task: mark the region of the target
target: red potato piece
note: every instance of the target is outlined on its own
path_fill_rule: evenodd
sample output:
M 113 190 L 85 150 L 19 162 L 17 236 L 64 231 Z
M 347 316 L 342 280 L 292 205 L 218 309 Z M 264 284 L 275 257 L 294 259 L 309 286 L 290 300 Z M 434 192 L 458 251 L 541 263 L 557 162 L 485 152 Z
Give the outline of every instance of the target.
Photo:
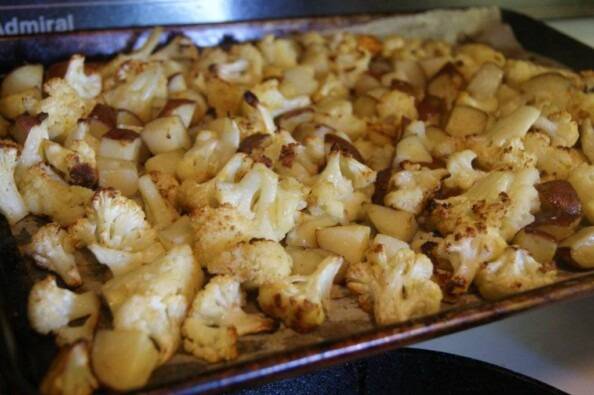
M 536 185 L 541 205 L 540 212 L 535 215 L 535 221 L 527 227 L 531 231 L 537 231 L 545 233 L 549 235 L 558 241 L 572 235 L 582 219 L 582 207 L 579 199 L 577 193 L 570 183 L 564 180 L 554 180 Z

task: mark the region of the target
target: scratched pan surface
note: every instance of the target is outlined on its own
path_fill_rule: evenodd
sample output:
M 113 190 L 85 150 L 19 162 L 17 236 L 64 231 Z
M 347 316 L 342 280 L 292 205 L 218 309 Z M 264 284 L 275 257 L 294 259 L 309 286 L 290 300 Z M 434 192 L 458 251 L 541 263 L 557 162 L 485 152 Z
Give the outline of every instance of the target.
M 215 391 L 299 373 L 414 343 L 419 341 L 486 323 L 533 308 L 566 299 L 594 294 L 594 272 L 566 273 L 563 280 L 550 286 L 524 293 L 496 302 L 485 302 L 471 297 L 465 304 L 453 306 L 435 315 L 381 328 L 374 327 L 365 315 L 349 315 L 345 325 L 339 313 L 318 333 L 307 336 L 276 336 L 272 342 L 257 336 L 243 338 L 240 350 L 244 356 L 234 363 L 211 366 L 203 365 L 188 357 L 177 356 L 172 363 L 159 368 L 145 391 L 154 394 L 182 394 Z M 37 335 L 28 326 L 26 315 L 26 297 L 32 281 L 30 269 L 18 252 L 16 239 L 12 237 L 5 221 L 0 216 L 0 393 L 33 393 L 56 350 L 51 339 Z M 68 57 L 71 53 L 82 53 L 91 58 L 101 59 L 128 48 L 145 29 L 121 29 L 40 36 L 0 38 L 0 74 L 28 61 L 50 64 Z M 198 45 L 214 45 L 226 40 L 249 41 L 270 33 L 278 34 L 322 28 L 347 26 L 371 18 L 360 15 L 347 17 L 307 18 L 171 27 L 166 30 L 188 34 Z M 594 50 L 532 19 L 512 12 L 504 11 L 502 15 L 504 21 L 511 26 L 517 39 L 525 49 L 554 60 L 574 69 L 594 69 Z M 351 310 L 348 301 L 338 302 L 338 309 Z

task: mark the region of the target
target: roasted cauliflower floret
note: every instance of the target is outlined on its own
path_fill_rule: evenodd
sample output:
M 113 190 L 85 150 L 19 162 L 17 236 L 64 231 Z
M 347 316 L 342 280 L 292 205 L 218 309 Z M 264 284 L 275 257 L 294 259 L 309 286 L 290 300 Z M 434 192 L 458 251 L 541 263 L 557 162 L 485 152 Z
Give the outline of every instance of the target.
M 70 133 L 76 128 L 78 120 L 88 114 L 93 109 L 93 102 L 85 100 L 79 96 L 76 90 L 67 83 L 64 79 L 56 78 L 49 80 L 44 86 L 45 91 L 48 93 L 48 97 L 44 98 L 40 104 L 40 111 L 49 115 L 47 119 L 49 133 L 51 138 L 55 138 Z
M 347 287 L 358 295 L 361 307 L 374 315 L 375 320 L 378 325 L 386 325 L 437 312 L 440 307 L 442 296 L 441 290 L 437 284 L 431 280 L 433 272 L 433 265 L 428 257 L 420 253 L 416 253 L 405 246 L 392 252 L 383 243 L 375 241 L 371 246 L 366 261 L 349 266 L 346 276 Z
M 104 189 L 96 192 L 87 211 L 85 218 L 81 218 L 72 228 L 71 232 L 79 245 L 88 247 L 99 262 L 108 266 L 114 275 L 121 275 L 144 263 L 150 262 L 163 253 L 164 248 L 157 240 L 157 232 L 148 222 L 143 211 L 135 201 L 123 196 L 117 191 L 110 189 Z
M 463 150 L 455 153 L 449 156 L 447 162 L 447 169 L 450 175 L 449 177 L 444 180 L 444 184 L 447 188 L 456 189 L 467 190 L 479 179 L 485 175 L 484 171 L 477 170 L 473 168 L 472 162 L 476 158 L 476 154 L 471 150 Z
M 207 267 L 209 272 L 215 274 L 224 274 L 232 276 L 237 279 L 248 288 L 255 288 L 260 286 L 267 282 L 273 282 L 280 279 L 288 277 L 291 273 L 292 267 L 292 259 L 278 242 L 267 240 L 254 239 L 249 242 L 241 242 L 224 251 L 209 261 Z
M 243 300 L 239 281 L 228 276 L 217 276 L 212 278 L 205 288 L 196 295 L 182 329 L 184 340 L 184 349 L 190 353 L 211 363 L 233 359 L 238 355 L 236 344 L 237 336 L 268 331 L 274 328 L 274 321 L 257 314 L 248 314 L 242 310 Z
M 162 229 L 171 225 L 179 216 L 173 203 L 164 196 L 162 194 L 154 180 L 153 174 L 146 174 L 139 178 L 138 186 L 140 194 L 143 200 L 148 219 L 156 229 Z
M 230 182 L 221 180 L 216 182 L 216 199 L 221 204 L 227 204 L 237 209 L 239 213 L 249 219 L 252 223 L 254 237 L 278 241 L 282 240 L 285 236 L 294 226 L 298 212 L 306 206 L 305 197 L 308 191 L 303 185 L 293 178 L 284 178 L 279 180 L 278 175 L 261 163 L 257 163 L 237 182 Z
M 167 80 L 163 68 L 160 63 L 152 62 L 142 67 L 138 73 L 131 75 L 122 83 L 115 86 L 114 88 L 103 93 L 106 104 L 114 108 L 124 109 L 133 113 L 144 122 L 150 121 L 153 102 L 159 98 L 165 98 L 167 94 Z
M 15 170 L 17 165 L 19 154 L 19 147 L 14 143 L 7 140 L 0 140 L 0 186 L 0 211 L 6 218 L 10 224 L 14 224 L 24 218 L 28 213 L 28 209 L 16 185 L 15 178 Z
M 176 173 L 179 178 L 183 180 L 191 178 L 197 182 L 204 182 L 216 175 L 236 152 L 240 142 L 240 131 L 236 122 L 228 119 L 224 119 L 211 127 L 219 130 L 203 130 L 198 133 L 195 140 L 194 146 L 184 154 L 183 158 L 177 163 Z
M 431 211 L 431 222 L 445 237 L 439 244 L 437 249 L 440 257 L 448 261 L 452 270 L 452 275 L 446 286 L 449 293 L 457 293 L 464 292 L 472 282 L 481 264 L 498 257 L 506 247 L 506 240 L 511 240 L 519 230 L 535 220 L 532 213 L 539 209 L 538 193 L 534 187 L 538 180 L 538 172 L 533 168 L 515 172 L 492 172 L 477 182 L 466 193 L 443 200 L 436 200 Z
M 371 192 L 368 188 L 375 180 L 376 172 L 352 158 L 337 151 L 330 153 L 326 166 L 313 183 L 308 200 L 308 210 L 312 215 L 317 216 L 327 214 L 343 224 L 358 218 L 362 215 L 363 203 L 370 202 Z
M 62 348 L 51 364 L 40 385 L 40 391 L 42 395 L 91 395 L 98 386 L 98 383 L 94 375 L 90 365 L 90 353 L 88 344 L 85 342 L 79 342 L 69 347 Z
M 536 121 L 534 126 L 538 129 L 543 131 L 549 135 L 551 139 L 551 144 L 555 146 L 568 147 L 573 147 L 580 137 L 577 123 L 572 118 L 568 112 L 563 111 L 549 114 L 547 116 L 541 115 Z
M 302 333 L 313 330 L 324 322 L 328 305 L 332 283 L 343 262 L 342 257 L 330 256 L 321 262 L 315 272 L 308 276 L 293 276 L 273 282 L 266 283 L 259 288 L 258 303 L 265 313 L 279 319 L 288 327 Z
M 409 212 L 415 214 L 419 214 L 432 196 L 440 187 L 442 179 L 448 175 L 447 169 L 431 169 L 423 167 L 417 163 L 411 165 L 406 165 L 404 169 L 397 172 L 391 177 L 389 191 L 384 200 L 385 204 L 391 207 Z
M 503 252 L 507 245 L 505 241 L 496 230 L 489 228 L 485 228 L 481 225 L 469 226 L 464 227 L 459 230 L 452 233 L 437 242 L 436 253 L 437 257 L 448 262 L 451 270 L 451 274 L 445 284 L 445 291 L 452 295 L 456 295 L 465 292 L 474 280 L 481 264 L 496 258 Z
M 542 264 L 538 262 L 525 250 L 513 246 L 508 248 L 495 260 L 487 263 L 478 273 L 475 281 L 482 296 L 489 300 L 494 300 L 503 298 L 512 294 L 525 291 L 552 283 L 556 278 L 557 273 L 555 269 L 548 269 Z
M 195 239 L 194 251 L 199 262 L 204 266 L 211 260 L 224 251 L 228 250 L 230 247 L 243 241 L 247 241 L 253 237 L 252 229 L 250 220 L 243 215 L 235 208 L 229 205 L 222 205 L 216 208 L 206 206 L 196 210 L 192 213 L 190 217 Z
M 82 99 L 91 99 L 96 97 L 101 93 L 102 85 L 102 79 L 100 74 L 95 72 L 87 73 L 84 64 L 85 60 L 84 56 L 76 54 L 71 57 L 71 58 L 68 64 L 64 78 L 69 85 L 73 88 Z
M 176 351 L 180 341 L 180 326 L 185 316 L 192 297 L 203 281 L 203 275 L 199 265 L 195 262 L 191 248 L 187 245 L 175 246 L 165 255 L 155 261 L 108 281 L 102 288 L 102 292 L 114 317 L 114 327 L 118 329 L 139 330 L 145 332 L 154 339 L 159 348 L 161 356 L 161 362 L 168 360 Z
M 541 173 L 543 180 L 561 179 L 566 180 L 574 171 L 577 167 L 586 162 L 583 154 L 574 148 L 558 146 L 552 145 L 550 136 L 541 132 L 531 132 L 526 135 L 524 139 L 525 152 L 537 159 L 535 165 Z
M 510 240 L 522 228 L 531 223 L 534 219 L 533 213 L 537 211 L 540 205 L 537 191 L 534 186 L 539 180 L 539 175 L 537 170 L 533 168 L 528 168 L 516 172 L 506 171 L 491 172 L 476 183 L 464 193 L 444 200 L 436 200 L 432 212 L 433 223 L 442 234 L 447 234 L 470 224 L 482 223 L 481 227 L 491 227 L 497 230 L 505 240 Z
M 50 165 L 62 174 L 69 183 L 91 188 L 96 185 L 98 178 L 97 166 L 95 152 L 85 141 L 81 140 L 74 141 L 68 149 L 61 145 L 51 141 L 45 140 L 43 145 L 45 157 Z
M 28 314 L 30 323 L 35 330 L 42 334 L 55 334 L 58 345 L 72 344 L 79 340 L 91 340 L 99 315 L 100 302 L 98 296 L 93 292 L 88 292 L 77 294 L 69 290 L 58 287 L 55 278 L 51 275 L 34 284 L 30 292 L 28 303 Z M 73 321 L 82 319 L 87 317 L 83 323 L 76 326 L 68 325 Z
M 93 191 L 84 187 L 69 185 L 62 180 L 48 167 L 42 164 L 38 164 L 19 172 L 19 176 L 17 180 L 17 186 L 30 212 L 37 215 L 45 215 L 50 217 L 62 225 L 68 225 L 74 222 L 84 214 L 85 208 L 93 195 Z
M 74 253 L 75 250 L 74 241 L 70 235 L 56 223 L 50 223 L 40 228 L 33 236 L 31 241 L 25 248 L 25 252 L 32 257 L 39 266 L 57 273 L 67 285 L 72 287 L 80 285 L 82 280 L 76 264 Z

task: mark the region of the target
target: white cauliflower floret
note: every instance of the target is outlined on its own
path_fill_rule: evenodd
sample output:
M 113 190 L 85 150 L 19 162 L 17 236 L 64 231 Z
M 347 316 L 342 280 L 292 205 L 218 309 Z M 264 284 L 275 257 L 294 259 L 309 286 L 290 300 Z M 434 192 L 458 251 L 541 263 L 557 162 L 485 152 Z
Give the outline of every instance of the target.
M 353 112 L 353 107 L 351 102 L 345 99 L 328 98 L 317 103 L 315 108 L 314 121 L 320 124 L 328 125 L 334 129 L 344 133 L 351 139 L 355 140 L 365 134 L 367 127 L 367 123 L 362 119 L 356 116 Z
M 552 145 L 550 136 L 540 132 L 531 132 L 526 135 L 524 139 L 524 144 L 527 151 L 536 158 L 536 167 L 540 170 L 543 180 L 560 179 L 566 180 L 574 171 L 577 167 L 586 162 L 583 154 L 574 148 L 558 146 Z
M 482 296 L 489 300 L 496 300 L 520 292 L 547 285 L 555 281 L 557 273 L 555 269 L 548 270 L 544 265 L 538 262 L 525 250 L 515 247 L 508 247 L 497 259 L 486 264 L 478 273 L 475 281 Z
M 106 282 L 102 288 L 102 292 L 114 317 L 114 328 L 119 329 L 135 329 L 145 332 L 153 338 L 159 347 L 162 362 L 168 360 L 176 351 L 180 341 L 180 325 L 184 318 L 192 297 L 203 281 L 203 274 L 199 266 L 194 259 L 191 248 L 187 245 L 175 246 L 165 255 L 155 261 Z
M 325 168 L 318 176 L 311 189 L 311 193 L 308 199 L 308 210 L 315 216 L 327 214 L 342 223 L 346 223 L 362 216 L 362 204 L 370 201 L 370 193 L 367 189 L 375 180 L 376 172 L 352 158 L 339 152 L 331 152 Z
M 331 288 L 335 277 L 343 263 L 343 258 L 331 256 L 321 262 L 315 272 L 308 276 L 293 276 L 280 280 L 263 284 L 259 289 L 258 302 L 263 311 L 272 316 L 281 320 L 287 326 L 301 333 L 308 332 L 315 329 L 324 322 L 329 301 Z
M 87 246 L 99 262 L 108 266 L 114 275 L 121 275 L 144 263 L 151 262 L 164 252 L 164 248 L 157 240 L 157 232 L 148 222 L 142 209 L 135 201 L 123 196 L 117 191 L 110 189 L 104 189 L 96 192 L 92 199 L 85 218 L 80 218 L 70 231 L 79 246 Z
M 71 344 L 79 340 L 91 340 L 96 325 L 99 317 L 100 300 L 94 292 L 88 292 L 77 294 L 67 289 L 59 288 L 54 277 L 50 275 L 35 284 L 30 291 L 28 303 L 28 314 L 30 323 L 35 330 L 42 334 L 52 333 L 56 335 L 56 342 L 60 345 Z M 83 324 L 76 326 L 69 326 L 70 322 L 84 318 L 87 317 Z
M 244 153 L 237 153 L 231 157 L 215 177 L 205 182 L 197 182 L 193 179 L 187 179 L 182 182 L 178 191 L 177 202 L 183 210 L 190 211 L 207 206 L 216 207 L 219 203 L 216 194 L 216 186 L 218 181 L 230 182 L 234 182 L 243 177 L 252 167 L 255 162 Z
M 436 200 L 431 215 L 432 224 L 446 237 L 437 246 L 438 255 L 450 263 L 452 270 L 452 276 L 446 285 L 448 293 L 457 293 L 465 291 L 473 280 L 481 264 L 496 258 L 501 254 L 506 246 L 506 240 L 511 240 L 519 230 L 534 221 L 533 213 L 539 209 L 538 193 L 534 187 L 538 180 L 538 172 L 533 167 L 516 172 L 492 172 L 477 182 L 466 193 L 443 200 Z
M 162 195 L 151 174 L 146 174 L 139 178 L 138 185 L 139 191 L 144 203 L 145 208 L 148 219 L 153 224 L 156 229 L 163 229 L 175 222 L 179 215 L 173 204 Z
M 98 180 L 98 176 L 95 152 L 85 141 L 81 140 L 74 141 L 68 149 L 59 144 L 46 139 L 43 145 L 44 153 L 48 163 L 55 169 L 61 173 L 69 183 L 82 186 L 89 187 L 95 186 Z
M 216 199 L 221 204 L 227 204 L 238 209 L 239 213 L 249 219 L 252 223 L 254 237 L 278 241 L 284 238 L 287 232 L 294 227 L 298 212 L 306 206 L 305 197 L 307 193 L 307 189 L 295 179 L 289 178 L 279 180 L 278 175 L 261 163 L 257 163 L 237 182 L 231 182 L 220 180 L 216 182 Z
M 69 185 L 61 179 L 48 167 L 42 164 L 38 164 L 19 172 L 19 176 L 17 179 L 17 185 L 25 203 L 31 213 L 38 215 L 46 215 L 62 225 L 68 225 L 73 223 L 84 214 L 85 207 L 91 199 L 93 191 L 83 187 L 73 185 Z
M 287 277 L 291 274 L 292 266 L 292 259 L 284 249 L 282 245 L 275 241 L 254 239 L 249 242 L 241 242 L 226 250 L 208 262 L 207 267 L 209 272 L 213 274 L 223 274 L 230 275 L 238 279 L 242 284 L 248 288 L 256 288 L 267 282 L 272 282 Z
M 283 129 L 278 132 L 265 139 L 261 145 L 251 150 L 250 156 L 256 160 L 261 159 L 265 161 L 269 159 L 275 172 L 282 176 L 293 177 L 305 185 L 309 185 L 313 182 L 313 178 L 317 175 L 319 162 L 315 156 L 311 154 L 310 149 L 305 145 L 300 143 L 288 132 Z
M 390 118 L 395 124 L 400 125 L 404 117 L 410 120 L 415 120 L 419 117 L 415 105 L 415 97 L 413 96 L 398 90 L 392 90 L 381 96 L 377 105 L 377 111 L 380 118 Z
M 253 99 L 247 99 L 247 103 L 244 106 L 244 110 L 249 115 L 253 108 L 257 108 L 257 104 L 261 104 L 265 109 L 269 111 L 271 117 L 275 117 L 292 110 L 309 106 L 311 103 L 310 99 L 307 95 L 298 96 L 288 99 L 278 90 L 278 80 L 274 79 L 270 79 L 253 87 L 250 92 L 256 97 L 256 103 L 253 103 Z
M 434 313 L 439 310 L 442 297 L 442 292 L 438 285 L 431 280 L 433 272 L 433 265 L 428 257 L 420 253 L 416 253 L 405 246 L 395 251 L 391 251 L 381 243 L 374 242 L 368 253 L 367 262 L 361 262 L 350 266 L 347 270 L 346 279 L 348 288 L 358 294 L 361 307 L 374 315 L 376 323 L 380 325 L 386 325 L 407 320 L 411 318 Z
M 91 395 L 98 387 L 98 383 L 91 368 L 89 345 L 85 342 L 79 342 L 70 347 L 62 348 L 58 354 L 53 360 L 40 385 L 40 393 L 44 395 Z
M 438 243 L 436 253 L 439 258 L 447 260 L 451 267 L 451 276 L 445 284 L 445 289 L 448 294 L 459 294 L 465 292 L 473 281 L 480 267 L 483 263 L 496 258 L 503 252 L 507 245 L 505 241 L 496 230 L 489 228 L 468 226 L 448 235 Z
M 34 234 L 30 243 L 25 248 L 25 252 L 32 257 L 39 266 L 57 273 L 64 281 L 69 286 L 74 287 L 81 284 L 81 277 L 77 267 L 74 252 L 75 250 L 74 241 L 70 235 L 56 223 L 50 223 L 42 227 Z
M 568 181 L 576 191 L 580 200 L 584 214 L 590 223 L 594 223 L 594 165 L 582 164 L 574 170 L 568 179 Z
M 485 173 L 479 170 L 474 169 L 471 162 L 476 158 L 476 154 L 471 150 L 463 150 L 455 153 L 449 156 L 447 162 L 447 168 L 450 176 L 444 180 L 444 185 L 449 188 L 466 190 L 472 186 L 476 181 L 485 175 Z
M 45 158 L 43 146 L 45 141 L 49 139 L 49 132 L 47 128 L 47 122 L 43 120 L 43 122 L 32 127 L 27 135 L 19 161 L 17 170 L 21 171 L 24 169 L 43 162 Z
M 91 99 L 96 97 L 101 93 L 102 85 L 102 79 L 100 73 L 93 73 L 87 74 L 84 65 L 85 57 L 75 53 L 70 59 L 64 78 L 69 85 L 74 89 L 81 98 L 86 99 Z
M 389 191 L 384 200 L 385 204 L 391 207 L 409 212 L 414 214 L 418 214 L 422 211 L 429 200 L 436 191 L 440 189 L 441 180 L 449 174 L 446 169 L 431 169 L 423 167 L 417 163 L 410 165 L 406 165 L 404 169 L 397 172 L 391 177 Z
M 534 186 L 539 180 L 539 175 L 537 170 L 533 168 L 528 168 L 516 172 L 506 171 L 491 172 L 473 185 L 469 190 L 462 194 L 443 200 L 436 200 L 432 214 L 434 224 L 444 235 L 469 224 L 483 223 L 487 227 L 495 228 L 505 240 L 511 240 L 520 229 L 534 221 L 532 213 L 537 211 L 540 205 L 537 192 Z
M 165 98 L 167 94 L 167 80 L 162 66 L 157 63 L 149 63 L 143 68 L 141 72 L 128 78 L 125 82 L 104 93 L 105 102 L 113 108 L 124 109 L 130 111 L 136 115 L 144 122 L 150 121 L 153 103 L 156 99 Z
M 190 217 L 194 231 L 194 250 L 199 263 L 205 266 L 219 254 L 236 244 L 251 239 L 253 230 L 251 225 L 251 221 L 243 215 L 235 208 L 229 205 L 222 205 L 216 208 L 206 206 L 195 210 Z
M 568 147 L 573 147 L 580 137 L 577 122 L 574 121 L 569 113 L 565 111 L 551 113 L 546 116 L 542 115 L 538 118 L 534 124 L 535 128 L 543 131 L 549 135 L 551 139 L 551 144 L 555 146 Z
M 477 155 L 477 159 L 482 166 L 491 169 L 517 169 L 532 166 L 535 159 L 526 152 L 522 140 L 532 126 L 540 115 L 540 110 L 534 107 L 528 106 L 521 106 L 508 115 L 500 118 L 486 131 L 482 134 L 475 136 L 469 140 L 470 147 Z
M 405 130 L 402 138 L 397 144 L 395 149 L 394 164 L 396 166 L 403 162 L 422 163 L 431 163 L 433 159 L 430 147 L 429 146 L 430 140 L 427 138 L 425 124 L 421 121 L 414 121 L 407 126 Z
M 50 136 L 52 139 L 72 132 L 76 127 L 79 119 L 87 115 L 92 109 L 94 105 L 92 101 L 87 101 L 80 97 L 74 88 L 73 88 L 64 80 L 59 78 L 55 78 L 48 81 L 44 86 L 45 91 L 48 93 L 48 97 L 44 98 L 40 104 L 40 111 L 44 113 L 48 114 L 47 123 Z
M 155 241 L 156 235 L 155 231 L 146 220 L 145 215 L 142 209 L 134 200 L 127 198 L 117 191 L 110 189 L 102 189 L 95 193 L 91 202 L 91 207 L 86 217 L 97 227 L 95 231 L 98 243 L 107 247 L 127 251 L 139 251 L 149 246 Z
M 220 130 L 203 130 L 198 133 L 193 147 L 185 153 L 181 161 L 177 163 L 176 172 L 177 176 L 182 180 L 191 178 L 197 182 L 204 182 L 218 173 L 233 155 L 239 146 L 240 140 L 240 131 L 235 121 L 229 120 L 224 121 L 218 120 L 219 124 L 223 123 L 224 127 L 218 128 Z
M 19 153 L 18 145 L 8 140 L 0 140 L 0 205 L 0 211 L 6 218 L 11 225 L 18 222 L 28 214 L 28 209 L 22 197 L 17 188 L 14 175 L 17 164 Z
M 269 331 L 274 328 L 274 321 L 257 314 L 248 314 L 242 310 L 243 298 L 239 281 L 228 276 L 216 276 L 210 280 L 206 287 L 197 294 L 182 328 L 185 350 L 200 358 L 212 363 L 236 358 L 238 354 L 236 345 L 238 336 L 249 334 Z

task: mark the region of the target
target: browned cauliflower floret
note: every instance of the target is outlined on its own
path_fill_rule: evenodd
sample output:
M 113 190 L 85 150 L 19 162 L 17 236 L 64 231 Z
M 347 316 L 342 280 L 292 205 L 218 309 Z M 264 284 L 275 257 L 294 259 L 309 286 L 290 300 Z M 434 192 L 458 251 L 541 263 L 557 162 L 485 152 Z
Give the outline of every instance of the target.
M 368 252 L 367 261 L 348 266 L 346 277 L 347 286 L 358 295 L 361 307 L 374 315 L 377 324 L 384 325 L 395 323 L 419 316 L 435 313 L 439 310 L 442 297 L 442 292 L 438 285 L 431 280 L 433 272 L 433 266 L 429 258 L 422 254 L 414 252 L 405 245 L 393 252 L 376 237 Z
M 209 261 L 207 267 L 209 272 L 215 274 L 224 274 L 232 276 L 238 279 L 242 284 L 248 288 L 255 288 L 260 286 L 266 282 L 272 282 L 287 277 L 291 274 L 292 264 L 292 259 L 278 242 L 267 240 L 254 239 L 249 242 L 241 242 L 224 251 Z
M 330 256 L 321 262 L 315 272 L 307 276 L 293 276 L 272 282 L 266 283 L 259 288 L 258 302 L 261 308 L 268 314 L 281 320 L 288 327 L 298 332 L 307 332 L 313 330 L 324 322 L 328 305 L 332 283 L 343 262 L 342 257 Z
M 279 179 L 278 175 L 261 163 L 256 163 L 239 181 L 233 182 L 217 180 L 215 187 L 217 201 L 221 204 L 226 204 L 235 208 L 252 223 L 253 237 L 279 241 L 294 227 L 299 211 L 306 206 L 305 197 L 307 193 L 307 188 L 293 178 L 287 178 Z
M 200 358 L 212 363 L 236 358 L 238 354 L 236 343 L 237 337 L 247 334 L 269 331 L 274 328 L 274 321 L 257 314 L 248 314 L 242 310 L 243 298 L 239 281 L 227 276 L 217 276 L 212 278 L 205 288 L 196 295 L 182 329 L 184 340 L 184 346 L 185 350 Z
M 157 99 L 166 97 L 167 93 L 167 80 L 163 68 L 160 63 L 151 62 L 142 67 L 139 72 L 129 76 L 124 82 L 115 86 L 114 88 L 103 93 L 106 104 L 116 108 L 124 109 L 130 111 L 140 118 L 145 123 L 151 119 L 151 114 L 153 103 Z
M 450 175 L 449 177 L 444 180 L 444 185 L 448 188 L 466 190 L 472 186 L 477 180 L 485 176 L 485 172 L 474 169 L 472 163 L 476 156 L 474 152 L 470 150 L 463 150 L 455 153 L 449 156 L 447 162 L 447 169 Z
M 148 222 L 142 209 L 135 201 L 123 196 L 117 191 L 110 189 L 104 189 L 96 192 L 86 213 L 86 217 L 79 219 L 70 230 L 78 246 L 87 246 L 99 262 L 108 266 L 114 275 L 119 275 L 127 272 L 144 263 L 150 262 L 156 258 L 164 252 L 164 248 L 157 240 L 157 232 Z
M 385 204 L 396 209 L 403 210 L 415 214 L 419 214 L 433 195 L 441 186 L 441 180 L 449 174 L 446 169 L 430 169 L 417 164 L 405 165 L 405 168 L 393 174 L 390 180 L 389 192 L 384 199 Z
M 70 235 L 56 223 L 50 223 L 42 227 L 34 234 L 30 243 L 25 248 L 25 252 L 33 257 L 35 261 L 39 266 L 57 273 L 64 281 L 69 286 L 77 286 L 81 284 L 81 277 L 77 267 L 74 252 L 75 250 L 74 241 Z
M 178 163 L 176 169 L 177 176 L 182 180 L 191 179 L 197 182 L 204 182 L 216 175 L 225 165 L 235 153 L 240 143 L 240 131 L 235 121 L 228 119 L 219 119 L 215 122 L 212 122 L 205 130 L 201 130 L 196 136 L 194 146 L 184 153 L 183 157 Z
M 59 78 L 55 78 L 48 81 L 43 87 L 49 96 L 42 100 L 40 104 L 40 111 L 47 114 L 48 129 L 51 138 L 58 137 L 70 133 L 76 128 L 78 120 L 88 114 L 92 109 L 94 105 L 92 101 L 87 101 L 80 97 L 75 89 L 69 85 L 67 81 Z
M 581 164 L 586 162 L 586 159 L 582 153 L 574 148 L 559 146 L 554 146 L 551 142 L 551 138 L 547 134 L 540 132 L 532 132 L 525 135 L 524 141 L 525 151 L 537 159 L 535 165 L 541 173 L 543 180 L 560 179 L 566 180 Z
M 97 184 L 98 178 L 97 166 L 95 152 L 85 141 L 81 140 L 74 141 L 68 149 L 61 145 L 46 139 L 43 146 L 45 157 L 50 165 L 62 174 L 69 183 L 92 188 Z
M 48 167 L 42 164 L 38 164 L 19 172 L 19 176 L 17 180 L 17 185 L 25 203 L 31 213 L 38 215 L 46 215 L 62 225 L 69 225 L 84 215 L 85 207 L 91 199 L 93 191 L 86 188 L 67 184 Z
M 490 300 L 494 300 L 503 298 L 512 294 L 525 291 L 552 283 L 556 278 L 557 273 L 555 269 L 547 269 L 543 264 L 538 262 L 525 250 L 515 247 L 508 247 L 497 259 L 486 264 L 478 273 L 475 281 L 482 296 Z
M 203 275 L 199 265 L 195 262 L 190 245 L 175 246 L 165 255 L 151 263 L 138 268 L 111 280 L 104 284 L 102 292 L 114 317 L 114 325 L 115 329 L 137 330 L 147 333 L 157 343 L 161 356 L 161 362 L 168 360 L 177 350 L 180 340 L 180 327 L 194 294 L 203 282 Z
M 330 152 L 326 166 L 314 182 L 311 189 L 311 193 L 308 198 L 308 210 L 312 215 L 317 216 L 327 214 L 343 224 L 358 218 L 362 215 L 363 203 L 371 201 L 371 191 L 368 187 L 375 181 L 377 173 L 355 159 L 340 152 Z
M 466 193 L 443 200 L 436 200 L 431 212 L 431 222 L 445 237 L 438 245 L 438 255 L 450 263 L 452 270 L 452 277 L 447 285 L 449 293 L 457 293 L 465 291 L 473 280 L 481 264 L 496 258 L 501 254 L 506 246 L 506 240 L 511 240 L 519 230 L 534 220 L 533 214 L 539 207 L 538 193 L 534 187 L 538 180 L 538 171 L 532 167 L 516 172 L 492 172 L 477 182 Z
M 101 93 L 102 87 L 102 78 L 100 74 L 96 72 L 90 72 L 89 74 L 85 68 L 85 57 L 80 55 L 76 54 L 70 58 L 64 77 L 64 80 L 73 88 L 82 99 L 92 99 L 96 97 Z
M 84 342 L 79 342 L 69 347 L 62 348 L 51 364 L 40 385 L 40 391 L 42 395 L 91 395 L 98 386 L 98 383 L 91 368 L 89 345 Z
M 28 209 L 22 197 L 17 188 L 14 175 L 19 155 L 19 147 L 14 143 L 7 140 L 1 140 L 0 143 L 0 198 L 0 211 L 7 219 L 10 224 L 14 224 L 24 218 L 28 213 Z
M 28 303 L 28 316 L 33 329 L 42 334 L 56 334 L 56 342 L 60 345 L 71 344 L 79 340 L 91 340 L 96 325 L 99 317 L 100 300 L 94 292 L 88 292 L 77 294 L 69 290 L 58 287 L 55 278 L 51 275 L 35 284 L 30 291 Z M 84 323 L 71 327 L 70 322 L 85 318 Z
M 194 251 L 198 260 L 201 265 L 205 266 L 219 254 L 236 244 L 248 240 L 252 238 L 252 231 L 251 222 L 235 208 L 229 205 L 222 205 L 216 208 L 206 206 L 195 210 L 190 217 L 194 231 L 195 242 L 194 247 Z

